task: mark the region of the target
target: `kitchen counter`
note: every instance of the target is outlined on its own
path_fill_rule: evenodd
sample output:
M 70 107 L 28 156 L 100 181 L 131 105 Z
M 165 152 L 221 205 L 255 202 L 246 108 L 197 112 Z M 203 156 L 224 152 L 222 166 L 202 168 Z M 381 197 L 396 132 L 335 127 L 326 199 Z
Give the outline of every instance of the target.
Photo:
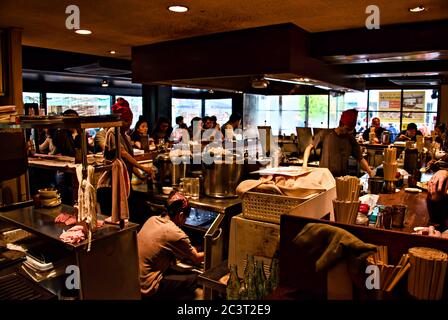
M 79 269 L 79 281 L 80 287 L 78 299 L 90 300 L 141 299 L 140 290 L 137 239 L 137 224 L 129 223 L 121 230 L 119 226 L 106 224 L 93 234 L 91 249 L 87 251 L 87 240 L 77 244 L 71 244 L 63 243 L 59 238 L 59 234 L 71 227 L 64 224 L 54 224 L 54 218 L 61 212 L 72 212 L 73 208 L 63 205 L 50 209 L 44 209 L 29 207 L 18 209 L 0 213 L 0 219 L 32 233 L 42 239 L 51 240 L 45 245 L 66 248 L 67 256 Z M 58 291 L 63 289 L 57 285 Z M 103 219 L 104 217 L 99 215 L 98 218 Z M 40 285 L 45 286 L 43 281 Z
M 380 194 L 379 199 L 377 204 L 382 205 L 388 205 L 388 206 L 401 204 L 402 205 L 406 205 L 408 209 L 405 218 L 404 225 L 404 229 L 398 229 L 394 228 L 394 230 L 408 232 L 414 232 L 412 228 L 419 226 L 427 226 L 429 222 L 429 215 L 426 202 L 427 192 L 413 193 L 405 192 L 403 187 L 401 191 L 394 194 Z
M 65 205 L 61 205 L 54 208 L 41 208 L 27 207 L 0 213 L 0 219 L 10 222 L 32 233 L 56 240 L 62 242 L 59 237 L 63 232 L 73 227 L 54 222 L 55 217 L 62 212 L 71 213 L 73 212 L 73 208 Z M 121 230 L 118 225 L 106 224 L 95 232 L 92 237 L 92 247 L 94 243 L 99 240 L 116 234 L 122 232 L 137 229 L 138 225 L 133 223 L 129 223 Z M 84 248 L 88 241 L 86 240 L 78 244 L 65 244 L 68 248 L 73 249 Z M 102 220 L 106 217 L 98 215 L 98 219 Z
M 242 203 L 240 198 L 235 198 L 219 199 L 202 195 L 198 200 L 189 199 L 189 204 L 193 207 L 215 212 L 222 214 L 232 214 L 230 215 L 238 214 L 242 212 Z M 164 202 L 168 199 L 168 195 L 162 194 L 156 190 L 148 190 L 147 184 L 141 184 L 137 185 L 133 185 L 132 187 L 135 192 L 143 193 L 147 195 L 149 199 L 154 199 L 160 202 Z

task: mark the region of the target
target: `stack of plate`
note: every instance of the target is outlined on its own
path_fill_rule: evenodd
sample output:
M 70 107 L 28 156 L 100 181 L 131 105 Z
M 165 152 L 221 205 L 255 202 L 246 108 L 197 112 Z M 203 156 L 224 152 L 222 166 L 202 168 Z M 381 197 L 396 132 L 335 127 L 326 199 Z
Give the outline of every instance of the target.
M 57 189 L 51 188 L 46 188 L 38 190 L 41 204 L 45 207 L 55 207 L 60 205 L 61 203 L 60 195 L 58 193 Z

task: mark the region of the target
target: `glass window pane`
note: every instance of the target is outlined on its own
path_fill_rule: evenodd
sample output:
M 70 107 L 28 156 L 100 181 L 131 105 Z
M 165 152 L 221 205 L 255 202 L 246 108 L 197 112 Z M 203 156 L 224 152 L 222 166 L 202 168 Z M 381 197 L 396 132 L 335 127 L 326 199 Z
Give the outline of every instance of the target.
M 306 103 L 305 105 L 306 96 L 300 95 L 283 95 L 282 97 L 281 95 L 282 103 L 282 110 L 285 111 L 285 110 L 290 111 L 305 111 L 306 109 Z
M 433 90 L 403 90 L 403 111 L 420 112 L 437 112 L 438 99 L 432 99 Z
M 407 112 L 403 112 L 402 119 L 402 130 L 406 129 L 408 123 L 416 123 L 418 129 L 425 135 L 430 135 L 436 124 L 437 118 L 437 113 L 429 113 Z
M 336 96 L 330 95 L 330 128 L 335 128 L 339 126 L 339 120 L 343 111 L 350 109 L 354 109 L 358 110 L 358 121 L 356 127 L 357 132 L 363 131 L 367 126 L 367 91 L 362 92 L 348 92 L 343 95 L 338 95 Z
M 306 119 L 306 111 L 302 110 L 304 111 L 294 110 L 296 111 L 282 111 L 281 117 L 282 121 L 281 122 L 281 134 L 284 134 L 289 135 L 293 133 L 295 134 L 296 132 L 296 127 L 305 127 L 306 125 L 305 121 Z M 277 134 L 276 130 L 274 133 Z
M 257 126 L 271 126 L 273 134 L 277 136 L 280 124 L 279 100 L 279 96 L 268 96 L 249 94 L 244 94 L 244 103 L 243 128 L 246 130 L 256 129 Z
M 131 127 L 132 128 L 134 128 L 139 118 L 139 116 L 143 114 L 142 109 L 142 97 L 140 96 L 119 96 L 121 97 L 128 101 L 128 102 L 133 113 L 133 121 Z
M 202 100 L 198 99 L 184 99 L 172 98 L 172 122 L 173 128 L 176 124 L 174 119 L 178 116 L 184 116 L 184 123 L 190 126 L 191 120 L 195 117 L 201 117 L 202 111 Z
M 401 105 L 401 90 L 370 90 L 369 95 L 369 111 L 400 111 Z
M 221 125 L 227 122 L 232 112 L 232 99 L 209 99 L 205 100 L 205 115 L 208 116 L 216 116 L 217 120 L 217 123 L 221 124 Z
M 307 95 L 309 109 L 308 114 L 308 127 L 317 128 L 328 128 L 328 95 Z
M 40 105 L 40 93 L 34 92 L 23 92 L 23 103 L 36 103 Z
M 357 133 L 363 131 L 367 128 L 367 99 L 368 91 L 363 92 L 348 92 L 343 95 L 339 96 L 334 96 L 330 95 L 330 122 L 329 127 L 334 128 L 339 126 L 339 122 L 342 112 L 349 109 L 354 109 L 358 110 L 358 119 L 356 129 Z
M 69 109 L 77 111 L 80 116 L 88 116 L 110 114 L 111 110 L 111 99 L 109 95 L 97 95 L 77 94 L 49 93 L 47 93 L 47 114 L 60 114 Z

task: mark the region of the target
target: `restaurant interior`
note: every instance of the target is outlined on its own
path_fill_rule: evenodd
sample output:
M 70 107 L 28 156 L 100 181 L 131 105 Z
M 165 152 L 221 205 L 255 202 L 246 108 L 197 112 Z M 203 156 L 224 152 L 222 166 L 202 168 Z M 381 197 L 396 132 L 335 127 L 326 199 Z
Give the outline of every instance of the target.
M 377 0 L 373 6 L 363 1 L 204 1 L 76 1 L 51 1 L 1 0 L 0 13 L 0 300 L 340 300 L 448 300 L 448 55 L 448 1 Z

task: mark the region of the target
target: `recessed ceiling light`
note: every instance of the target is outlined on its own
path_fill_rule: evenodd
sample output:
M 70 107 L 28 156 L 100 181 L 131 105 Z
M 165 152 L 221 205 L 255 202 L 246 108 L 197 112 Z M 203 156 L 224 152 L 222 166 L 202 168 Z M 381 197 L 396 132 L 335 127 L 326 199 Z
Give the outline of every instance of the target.
M 113 55 L 117 53 L 116 52 L 115 50 L 112 50 L 108 52 Z
M 407 9 L 411 12 L 415 13 L 420 12 L 425 10 L 427 9 L 423 6 L 422 5 L 415 7 Z
M 75 31 L 78 34 L 84 35 L 88 35 L 92 34 L 92 31 L 84 29 L 79 29 Z
M 188 7 L 180 5 L 174 5 L 169 7 L 168 6 L 168 10 L 173 12 L 180 13 L 186 12 L 190 9 Z

